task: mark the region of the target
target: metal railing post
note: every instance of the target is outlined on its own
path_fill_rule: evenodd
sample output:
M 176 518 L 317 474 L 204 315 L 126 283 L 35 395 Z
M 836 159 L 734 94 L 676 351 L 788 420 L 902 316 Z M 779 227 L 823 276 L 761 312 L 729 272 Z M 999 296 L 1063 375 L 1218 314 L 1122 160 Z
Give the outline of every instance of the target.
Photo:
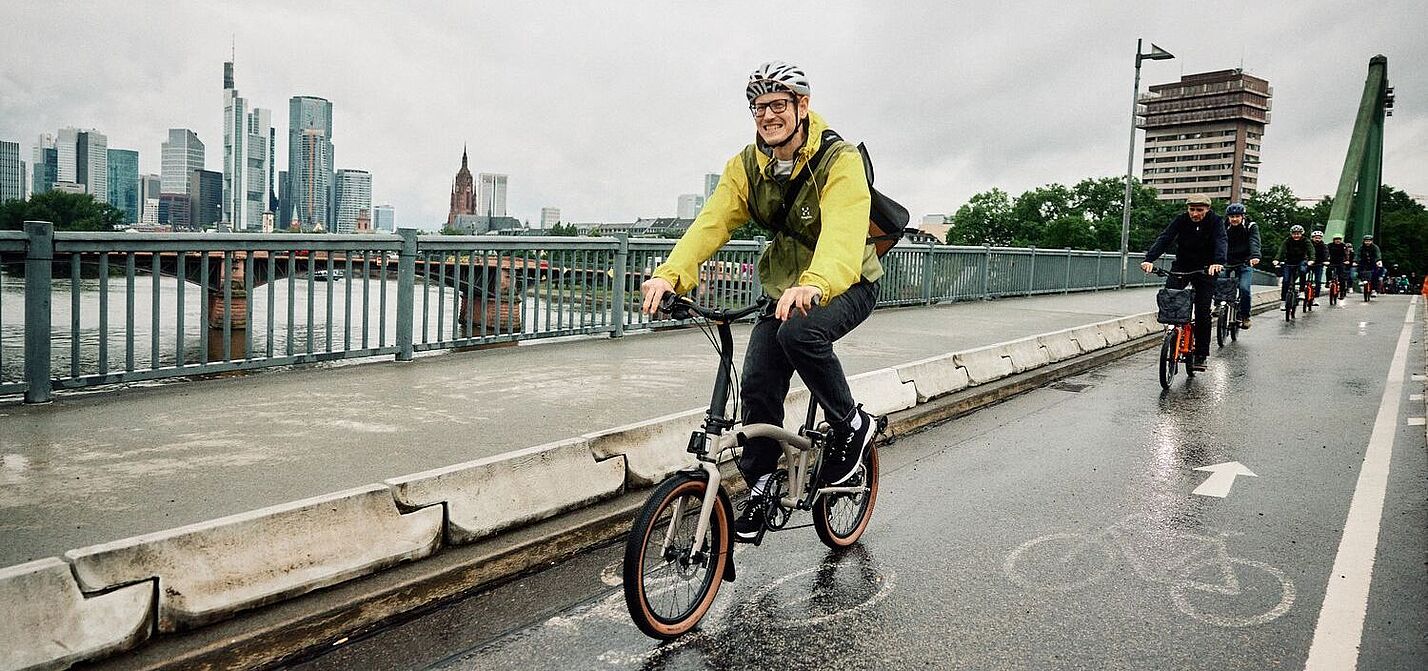
M 990 245 L 984 245 L 984 252 L 982 272 L 982 277 L 981 300 L 987 300 L 990 298 L 989 291 L 989 278 L 991 251 Z
M 1097 250 L 1097 260 L 1094 283 L 1093 284 L 1093 291 L 1098 292 L 1101 287 L 1103 250 Z
M 1028 286 L 1028 296 L 1033 295 L 1035 290 L 1036 251 L 1036 247 L 1033 245 L 1030 249 L 1029 275 Z
M 756 244 L 752 274 L 754 283 L 754 294 L 752 298 L 755 300 L 763 295 L 763 290 L 760 276 L 758 272 L 758 259 L 761 258 L 768 244 L 768 240 L 763 236 L 756 236 L 754 240 Z M 752 303 L 753 299 L 748 302 Z
M 398 349 L 396 361 L 411 361 L 414 356 L 413 339 L 415 262 L 418 244 L 418 230 L 409 228 L 402 228 L 397 231 L 402 244 L 398 260 L 399 265 L 397 304 L 396 345 Z
M 933 282 L 934 260 L 934 253 L 937 243 L 933 242 L 928 242 L 925 254 L 923 273 L 923 293 L 924 303 L 930 306 L 933 302 Z
M 52 382 L 50 373 L 51 359 L 51 301 L 52 287 L 51 278 L 54 250 L 53 226 L 50 222 L 28 221 L 23 224 L 27 239 L 25 274 L 25 312 L 24 375 L 28 387 L 24 399 L 25 403 L 46 403 L 51 400 Z M 70 334 L 77 339 L 79 334 Z
M 1066 250 L 1066 276 L 1063 288 L 1063 294 L 1068 294 L 1071 280 L 1072 254 L 1072 250 L 1068 247 Z
M 629 250 L 629 234 L 621 232 L 616 234 L 618 245 L 615 256 L 614 269 L 615 274 L 613 288 L 615 294 L 614 309 L 614 329 L 610 337 L 617 338 L 624 336 L 628 298 L 627 293 Z

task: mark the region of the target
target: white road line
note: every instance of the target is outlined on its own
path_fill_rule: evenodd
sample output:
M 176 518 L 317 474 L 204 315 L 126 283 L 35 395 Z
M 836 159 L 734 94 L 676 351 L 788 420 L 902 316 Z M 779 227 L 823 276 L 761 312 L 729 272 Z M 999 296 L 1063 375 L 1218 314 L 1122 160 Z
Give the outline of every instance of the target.
M 1409 399 L 1411 401 L 1423 401 L 1425 397 L 1424 394 L 1410 394 Z
M 1428 423 L 1428 418 L 1422 417 L 1411 417 L 1407 419 L 1407 425 L 1412 426 L 1422 426 Z
M 1410 304 L 1391 364 L 1381 402 L 1352 499 L 1305 667 L 1306 671 L 1346 671 L 1356 669 L 1380 527 L 1399 409 L 1404 383 L 1408 347 L 1413 329 L 1413 317 L 1418 301 L 1415 296 Z

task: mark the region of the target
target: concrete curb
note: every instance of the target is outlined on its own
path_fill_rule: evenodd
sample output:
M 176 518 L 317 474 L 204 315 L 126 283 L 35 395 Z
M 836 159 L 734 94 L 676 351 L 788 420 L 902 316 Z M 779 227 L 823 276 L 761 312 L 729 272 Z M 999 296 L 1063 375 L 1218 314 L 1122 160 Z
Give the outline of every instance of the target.
M 166 636 L 141 649 L 91 668 L 136 669 L 250 668 L 270 665 L 405 616 L 414 611 L 524 573 L 623 535 L 646 493 L 636 491 L 496 535 L 460 526 L 460 540 L 483 539 L 469 545 L 446 548 L 423 561 L 398 566 L 316 592 L 251 611 L 242 618 L 219 623 L 195 631 Z M 881 412 L 897 410 L 889 415 L 892 436 L 902 435 L 939 423 L 1104 363 L 1155 346 L 1160 333 L 1159 324 L 1138 338 L 1130 335 L 1123 322 L 1133 318 L 1141 325 L 1151 312 L 1029 338 L 1020 346 L 1046 353 L 1044 365 L 1037 354 L 1024 353 L 1025 372 L 1016 373 L 1006 344 L 982 348 L 976 364 L 1007 371 L 1003 376 L 976 384 L 957 358 L 971 353 L 954 353 L 850 378 L 858 393 L 868 393 Z M 687 462 L 681 447 L 702 416 L 701 409 L 692 422 L 689 411 L 586 436 L 573 443 L 587 443 L 598 464 L 610 460 L 626 471 L 625 487 L 651 484 Z M 417 513 L 444 509 L 433 505 L 439 495 L 413 496 L 414 482 L 457 477 L 459 470 L 494 466 L 473 462 L 388 481 L 394 498 L 408 505 L 431 505 Z M 789 423 L 801 422 L 807 391 L 796 401 L 791 397 Z M 1051 363 L 1073 341 L 1083 355 Z M 1122 344 L 1110 346 L 1101 326 L 1121 336 Z M 1262 308 L 1276 301 L 1263 302 L 1264 291 L 1255 301 Z M 457 522 L 444 518 L 449 533 Z

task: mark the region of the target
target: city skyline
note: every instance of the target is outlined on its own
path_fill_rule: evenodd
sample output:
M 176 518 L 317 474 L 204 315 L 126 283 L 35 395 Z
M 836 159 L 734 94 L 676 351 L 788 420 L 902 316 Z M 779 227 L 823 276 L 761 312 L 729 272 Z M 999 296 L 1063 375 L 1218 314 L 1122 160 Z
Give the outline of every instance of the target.
M 1141 91 L 1188 73 L 1237 67 L 1276 82 L 1275 130 L 1262 155 L 1261 189 L 1283 182 L 1308 199 L 1328 193 L 1335 187 L 1369 56 L 1388 55 L 1390 80 L 1400 85 L 1398 110 L 1386 129 L 1385 181 L 1415 194 L 1428 193 L 1428 175 L 1417 158 L 1428 148 L 1428 93 L 1409 84 L 1428 56 L 1403 17 L 1426 14 L 1416 3 L 1394 2 L 1351 34 L 1319 35 L 1320 26 L 1342 9 L 1324 1 L 1252 7 L 1210 2 L 1203 10 L 1219 20 L 1185 22 L 1188 10 L 1151 7 L 1133 16 L 1029 6 L 1000 10 L 973 6 L 958 14 L 936 6 L 887 8 L 833 2 L 809 34 L 773 51 L 735 24 L 754 5 L 636 12 L 575 9 L 554 19 L 535 8 L 504 7 L 457 11 L 437 22 L 428 10 L 357 5 L 327 37 L 309 37 L 313 14 L 275 4 L 264 21 L 239 10 L 174 9 L 160 21 L 140 20 L 143 11 L 64 7 L 16 12 L 20 38 L 0 47 L 16 63 L 41 33 L 68 57 L 50 71 L 12 74 L 13 95 L 0 96 L 0 138 L 22 142 L 64 126 L 100 128 L 115 146 L 140 147 L 140 172 L 158 172 L 153 151 L 165 127 L 189 127 L 211 142 L 222 135 L 213 102 L 216 65 L 228 58 L 234 35 L 247 98 L 271 102 L 311 93 L 332 101 L 344 165 L 361 165 L 382 177 L 381 199 L 404 211 L 404 224 L 435 230 L 444 220 L 452 148 L 470 137 L 472 170 L 516 176 L 521 187 L 509 194 L 508 212 L 534 224 L 541 206 L 560 201 L 566 219 L 618 221 L 669 213 L 671 200 L 733 154 L 752 137 L 741 94 L 742 78 L 759 61 L 779 57 L 802 64 L 814 82 L 814 107 L 848 138 L 867 141 L 878 168 L 878 185 L 918 214 L 953 210 L 973 193 L 995 186 L 1014 193 L 1048 183 L 1122 174 L 1134 37 L 1152 39 L 1177 55 L 1176 60 L 1146 63 Z M 108 53 L 45 27 L 68 19 L 84 25 L 106 23 L 144 38 L 191 19 L 196 30 L 172 40 L 149 40 Z M 822 35 L 846 35 L 853 25 L 868 37 L 897 34 L 925 71 L 909 71 L 886 59 L 844 54 Z M 362 50 L 344 49 L 342 35 L 379 25 L 402 27 L 408 37 Z M 632 98 L 671 100 L 676 132 L 625 110 Z M 531 53 L 516 37 L 533 24 L 568 47 L 562 54 Z M 482 87 L 449 83 L 450 62 L 473 62 Z M 287 142 L 279 142 L 276 165 L 289 165 Z M 660 64 L 652 73 L 639 71 L 657 53 Z M 772 10 L 771 18 L 796 16 L 792 10 Z

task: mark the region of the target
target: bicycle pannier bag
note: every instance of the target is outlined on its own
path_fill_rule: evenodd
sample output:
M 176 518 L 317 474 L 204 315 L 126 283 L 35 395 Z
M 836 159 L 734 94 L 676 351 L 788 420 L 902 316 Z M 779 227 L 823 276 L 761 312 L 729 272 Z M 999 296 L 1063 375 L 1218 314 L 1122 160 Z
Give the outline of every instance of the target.
M 1226 276 L 1222 276 L 1215 279 L 1214 294 L 1214 298 L 1219 301 L 1228 302 L 1232 301 L 1236 298 L 1238 283 L 1234 277 Z
M 1194 301 L 1194 290 L 1192 286 L 1182 289 L 1160 288 L 1157 298 L 1158 308 L 1158 321 L 1163 324 L 1184 324 L 1192 321 Z

